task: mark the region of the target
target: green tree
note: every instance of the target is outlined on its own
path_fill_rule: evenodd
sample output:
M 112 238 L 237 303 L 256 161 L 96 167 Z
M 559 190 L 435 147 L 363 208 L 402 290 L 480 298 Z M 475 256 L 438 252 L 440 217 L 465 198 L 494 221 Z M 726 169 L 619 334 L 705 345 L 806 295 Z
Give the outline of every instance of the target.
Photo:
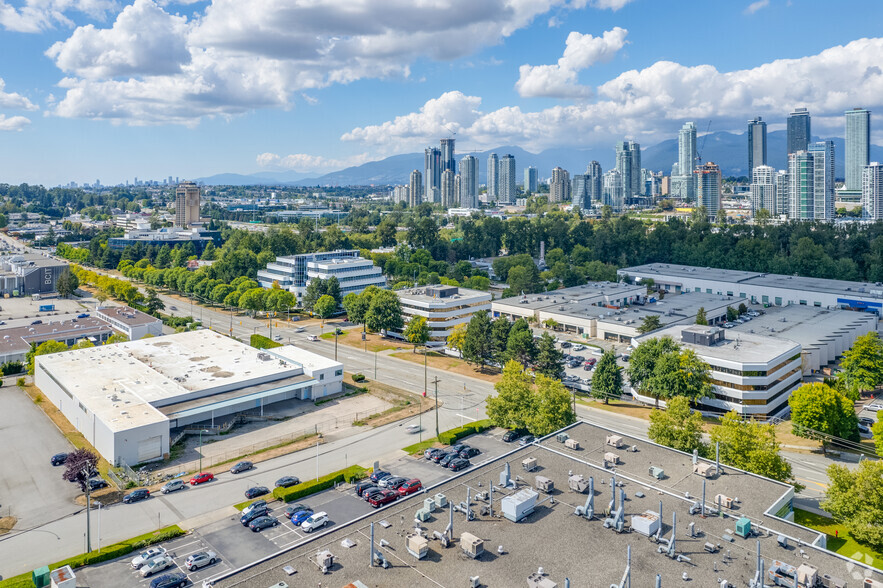
M 378 289 L 372 297 L 368 310 L 366 314 L 365 323 L 368 329 L 375 332 L 394 330 L 401 329 L 403 325 L 403 320 L 401 310 L 401 304 L 397 295 L 392 291 Z
M 738 311 L 740 315 L 745 314 L 748 310 L 747 306 L 743 303 L 739 303 Z
M 224 306 L 227 306 L 231 308 L 238 307 L 239 305 L 239 300 L 242 295 L 242 291 L 234 290 L 225 297 L 223 301 Z
M 157 254 L 153 264 L 157 268 L 165 269 L 169 267 L 171 263 L 171 248 L 166 244 L 162 246 Z
M 159 298 L 155 289 L 148 287 L 146 290 L 146 294 L 145 305 L 149 314 L 154 314 L 154 315 L 165 308 L 163 301 Z
M 65 269 L 58 278 L 56 284 L 56 289 L 59 295 L 66 298 L 73 294 L 77 289 L 80 283 L 78 277 L 68 269 Z
M 704 456 L 707 452 L 707 446 L 702 442 L 703 428 L 703 420 L 701 414 L 691 410 L 689 400 L 685 397 L 676 397 L 667 401 L 665 411 L 655 408 L 650 413 L 650 426 L 648 430 L 648 437 L 655 442 L 691 454 L 695 448 Z
M 852 401 L 825 384 L 816 382 L 805 384 L 792 393 L 788 399 L 788 403 L 791 409 L 792 430 L 797 436 L 812 437 L 814 431 L 854 441 L 859 441 L 858 422 Z M 827 442 L 822 438 L 823 449 Z
M 879 456 L 883 457 L 883 420 L 878 420 L 872 425 L 871 429 L 875 445 L 876 451 Z
M 347 314 L 348 321 L 357 324 L 364 324 L 366 314 L 370 303 L 370 299 L 359 294 L 353 293 L 349 293 L 343 298 L 342 305 Z
M 453 328 L 446 341 L 447 347 L 458 351 L 461 358 L 463 357 L 463 349 L 465 342 L 468 325 L 465 323 L 460 323 Z
M 206 246 L 202 253 L 201 260 L 212 261 L 217 259 L 217 250 L 213 242 L 210 241 Z
M 791 482 L 793 476 L 790 464 L 779 454 L 780 446 L 777 440 L 774 425 L 751 421 L 745 421 L 734 411 L 730 411 L 721 418 L 721 424 L 713 428 L 711 432 L 712 448 L 715 443 L 720 443 L 720 458 L 723 463 L 751 472 L 783 482 Z
M 543 333 L 537 344 L 537 351 L 535 364 L 535 368 L 537 372 L 551 378 L 558 378 L 562 370 L 563 353 L 555 347 L 555 340 L 547 333 Z
M 837 374 L 843 383 L 847 396 L 853 400 L 858 400 L 861 392 L 872 390 L 883 382 L 883 345 L 877 333 L 873 331 L 857 338 L 852 348 L 844 352 L 840 364 L 841 371 Z
M 530 416 L 535 410 L 534 398 L 531 388 L 531 379 L 522 365 L 514 361 L 508 361 L 503 368 L 501 380 L 494 385 L 496 395 L 488 396 L 486 400 L 486 412 L 488 417 L 495 426 L 513 429 L 528 429 Z
M 642 341 L 631 355 L 627 372 L 631 385 L 640 393 L 644 395 L 650 395 L 654 393 L 651 389 L 652 379 L 655 373 L 656 366 L 660 358 L 669 353 L 678 351 L 680 346 L 670 337 L 659 337 Z M 656 405 L 658 408 L 658 398 L 656 398 Z
M 474 314 L 471 318 L 468 324 L 462 352 L 463 357 L 469 362 L 479 364 L 481 370 L 483 370 L 485 365 L 490 362 L 493 357 L 494 349 L 491 332 L 492 328 L 491 322 L 488 314 L 485 310 Z
M 708 321 L 706 315 L 706 311 L 704 307 L 700 307 L 697 312 L 696 319 L 696 325 L 708 325 Z
M 232 285 L 222 283 L 215 286 L 212 290 L 209 296 L 211 300 L 217 303 L 223 303 L 226 298 L 230 293 L 234 292 L 234 289 Z
M 112 345 L 114 344 L 128 342 L 129 338 L 125 335 L 120 333 L 115 333 L 109 337 L 105 340 L 104 345 Z
M 308 283 L 304 294 L 301 299 L 301 304 L 304 309 L 311 312 L 317 300 L 326 293 L 326 288 L 325 281 L 320 278 L 313 278 Z
M 417 346 L 425 344 L 429 339 L 429 330 L 426 319 L 421 316 L 413 316 L 408 322 L 403 333 L 407 341 L 408 341 L 414 345 L 414 352 L 416 353 Z
M 829 482 L 825 499 L 820 506 L 825 510 L 831 513 L 836 520 L 846 525 L 853 539 L 876 549 L 883 549 L 883 527 L 880 523 L 883 519 L 883 461 L 863 460 L 857 469 L 852 470 L 839 464 L 830 465 L 827 471 Z
M 509 335 L 512 325 L 505 317 L 500 317 L 492 321 L 491 329 L 491 333 L 493 349 L 493 358 L 496 363 L 503 365 L 506 361 L 506 355 Z
M 397 230 L 395 221 L 388 216 L 387 216 L 378 224 L 375 230 L 375 235 L 381 247 L 394 247 L 397 243 L 396 236 Z
M 325 294 L 318 299 L 315 304 L 313 309 L 314 313 L 320 317 L 323 322 L 333 314 L 338 309 L 338 304 L 332 296 Z
M 525 367 L 529 366 L 534 362 L 536 355 L 536 347 L 532 333 L 529 327 L 523 329 L 513 326 L 509 334 L 506 347 L 505 356 L 508 360 L 513 360 L 517 361 Z M 525 326 L 527 321 L 524 321 Z
M 237 305 L 242 308 L 252 311 L 254 313 L 265 310 L 265 303 L 267 294 L 267 290 L 260 287 L 255 287 L 241 293 Z
M 36 356 L 52 354 L 65 351 L 69 348 L 64 343 L 52 340 L 42 342 L 39 346 L 34 347 L 27 353 L 26 358 L 28 365 L 28 374 L 33 375 L 35 370 L 34 361 Z
M 343 300 L 342 299 L 339 281 L 336 276 L 332 276 L 325 281 L 325 287 L 324 294 L 331 296 L 339 306 Z
M 726 320 L 731 322 L 737 319 L 739 316 L 738 310 L 730 306 L 727 306 L 726 311 Z
M 88 339 L 81 339 L 71 346 L 69 350 L 73 350 L 91 348 L 95 347 L 94 343 L 93 343 Z
M 605 351 L 595 368 L 592 378 L 591 394 L 594 398 L 603 399 L 605 404 L 608 404 L 609 399 L 619 399 L 622 394 L 623 383 L 622 370 L 617 364 L 615 354 L 611 351 Z
M 644 334 L 660 329 L 662 325 L 660 317 L 656 315 L 648 315 L 643 318 L 641 324 L 637 329 L 639 333 Z
M 572 402 L 572 395 L 557 378 L 549 378 L 542 374 L 538 374 L 535 383 L 535 398 L 529 420 L 529 431 L 540 438 L 575 422 L 576 418 Z
M 681 349 L 663 354 L 656 363 L 653 373 L 647 386 L 649 392 L 657 401 L 657 407 L 659 398 L 672 398 L 680 396 L 693 400 L 710 395 L 712 391 L 710 380 L 710 368 L 707 363 L 700 359 L 692 349 Z

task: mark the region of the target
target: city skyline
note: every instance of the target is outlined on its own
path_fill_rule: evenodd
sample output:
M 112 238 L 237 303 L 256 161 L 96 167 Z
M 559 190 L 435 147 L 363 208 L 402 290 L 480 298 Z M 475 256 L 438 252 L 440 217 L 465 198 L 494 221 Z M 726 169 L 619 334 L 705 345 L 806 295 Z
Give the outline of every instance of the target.
M 200 177 L 216 173 L 291 170 L 315 175 L 399 153 L 416 152 L 444 137 L 455 137 L 460 153 L 514 144 L 535 153 L 553 147 L 593 147 L 630 139 L 646 147 L 675 136 L 685 121 L 695 121 L 702 131 L 711 119 L 713 131 L 744 132 L 745 120 L 761 115 L 771 131 L 783 130 L 788 112 L 803 106 L 811 112 L 815 137 L 843 136 L 842 113 L 856 104 L 879 112 L 881 73 L 875 57 L 883 47 L 873 24 L 883 13 L 883 7 L 862 5 L 862 21 L 849 20 L 849 6 L 833 12 L 822 6 L 794 7 L 783 1 L 731 3 L 712 7 L 717 20 L 740 21 L 745 32 L 737 49 L 714 30 L 692 29 L 689 36 L 665 38 L 657 33 L 695 16 L 698 1 L 664 7 L 642 0 L 553 1 L 543 5 L 474 5 L 457 1 L 448 6 L 395 6 L 397 19 L 389 18 L 390 5 L 368 2 L 350 11 L 329 1 L 309 12 L 298 6 L 209 2 L 69 3 L 51 7 L 35 0 L 0 4 L 0 130 L 0 182 L 57 184 L 98 179 L 109 186 L 133 178 Z M 871 143 L 881 143 L 879 131 L 872 127 Z

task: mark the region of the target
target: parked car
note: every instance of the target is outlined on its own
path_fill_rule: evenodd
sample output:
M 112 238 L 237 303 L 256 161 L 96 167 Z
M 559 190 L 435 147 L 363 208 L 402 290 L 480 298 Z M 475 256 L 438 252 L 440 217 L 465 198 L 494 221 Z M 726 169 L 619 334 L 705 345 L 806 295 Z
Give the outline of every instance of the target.
M 163 494 L 168 494 L 175 491 L 183 489 L 186 485 L 184 481 L 180 479 L 175 479 L 177 480 L 172 480 L 163 485 L 159 491 Z
M 364 481 L 357 484 L 355 488 L 356 494 L 361 497 L 364 492 L 369 489 L 379 487 L 375 483 L 368 481 Z
M 89 313 L 82 313 L 78 315 L 77 316 L 78 319 L 83 318 L 87 318 L 90 316 Z
M 147 562 L 154 558 L 166 553 L 166 549 L 162 547 L 151 547 L 140 553 L 134 558 L 131 561 L 131 565 L 135 570 L 139 569 Z
M 150 494 L 149 490 L 145 489 L 137 489 L 132 492 L 124 496 L 123 503 L 130 503 L 135 502 L 149 498 Z
M 307 505 L 301 503 L 297 503 L 297 504 L 286 507 L 283 512 L 285 517 L 289 519 L 297 513 L 303 510 L 310 509 Z
M 560 345 L 561 348 L 564 349 L 571 348 L 572 346 L 571 342 L 563 341 Z
M 524 446 L 529 445 L 535 441 L 535 437 L 532 435 L 526 435 L 519 440 L 519 445 Z
M 451 448 L 440 451 L 431 457 L 431 462 L 438 463 L 450 453 L 453 452 Z
M 157 572 L 163 571 L 174 565 L 173 559 L 167 554 L 163 554 L 152 559 L 145 563 L 140 569 L 141 576 L 146 578 Z
M 468 467 L 472 464 L 470 462 L 468 459 L 458 458 L 453 460 L 449 465 L 449 469 L 454 472 L 459 471 Z
M 858 423 L 868 427 L 872 427 L 874 425 L 875 421 L 872 419 L 868 417 L 862 417 L 858 419 Z
M 314 511 L 310 509 L 305 509 L 300 511 L 291 517 L 291 523 L 297 526 L 299 526 L 307 519 L 314 514 Z
M 392 475 L 392 473 L 381 470 L 377 470 L 379 471 L 373 472 L 370 476 L 370 480 L 374 482 L 378 482 L 385 477 Z
M 518 439 L 522 436 L 522 432 L 518 430 L 508 430 L 502 437 L 502 441 L 509 443 Z
M 383 488 L 391 489 L 395 490 L 402 484 L 408 480 L 408 478 L 397 476 L 391 476 L 381 480 L 380 485 Z
M 363 500 L 367 501 L 373 496 L 380 493 L 385 489 L 376 487 L 374 488 L 370 488 L 364 491 L 362 495 Z
M 724 323 L 721 326 L 728 329 L 733 327 L 736 325 L 733 323 L 728 321 Z
M 398 487 L 397 491 L 400 496 L 406 496 L 413 493 L 417 492 L 422 489 L 422 482 L 418 479 L 414 478 L 405 482 Z
M 252 532 L 258 532 L 265 528 L 274 527 L 278 525 L 278 519 L 268 515 L 264 515 L 266 516 L 261 516 L 253 520 L 249 525 Z
M 187 586 L 188 580 L 186 575 L 182 573 L 173 573 L 160 576 L 151 581 L 150 588 L 182 588 Z
M 170 308 L 170 310 L 176 311 L 179 309 L 176 306 L 172 305 L 168 308 Z
M 43 321 L 41 320 L 36 320 L 31 322 L 31 325 L 38 325 L 42 324 Z
M 268 508 L 267 502 L 264 500 L 257 500 L 252 503 L 243 509 L 242 514 L 247 514 L 256 509 L 264 508 Z
M 68 454 L 66 453 L 59 453 L 51 456 L 51 465 L 56 466 L 65 464 Z
M 870 436 L 873 434 L 872 433 L 871 429 L 867 426 L 862 424 L 858 424 L 858 429 L 861 435 L 864 436 Z
M 266 505 L 251 510 L 244 514 L 240 518 L 240 523 L 244 526 L 248 526 L 251 522 L 260 517 L 268 515 L 269 511 Z
M 189 483 L 193 486 L 214 480 L 214 474 L 207 472 L 203 473 L 199 473 L 195 475 L 190 479 Z
M 267 487 L 263 486 L 259 486 L 253 487 L 247 489 L 244 494 L 247 499 L 251 499 L 268 494 L 270 491 Z
M 254 466 L 252 462 L 248 461 L 243 461 L 236 464 L 231 468 L 230 473 L 236 474 L 252 469 Z
M 368 501 L 375 509 L 394 501 L 398 498 L 397 492 L 385 489 L 379 493 L 372 496 Z
M 322 511 L 322 512 L 315 513 L 306 519 L 301 525 L 302 530 L 305 532 L 312 532 L 312 531 L 325 526 L 328 522 L 328 516 L 326 512 Z
M 212 565 L 217 561 L 218 557 L 216 553 L 212 551 L 206 551 L 204 552 L 198 552 L 190 555 L 185 562 L 185 565 L 188 571 L 193 571 L 208 565 Z
M 469 459 L 481 453 L 479 449 L 472 447 L 468 447 L 463 450 L 458 454 L 459 458 L 465 459 Z
M 587 361 L 583 366 L 584 371 L 591 371 L 594 369 L 594 365 L 590 364 Z
M 99 489 L 108 487 L 108 482 L 101 478 L 90 478 L 87 483 L 88 483 L 91 492 Z
M 624 362 L 628 362 L 630 358 L 630 355 L 627 354 L 623 354 L 622 353 L 621 358 Z
M 276 481 L 275 484 L 276 487 L 281 487 L 286 488 L 294 486 L 300 483 L 299 477 L 291 476 L 285 476 Z
M 427 460 L 431 460 L 434 455 L 438 453 L 444 452 L 444 450 L 440 448 L 430 448 L 425 450 L 424 455 L 424 456 Z
M 572 347 L 574 352 L 585 350 L 587 348 L 583 345 L 581 344 L 577 344 Z

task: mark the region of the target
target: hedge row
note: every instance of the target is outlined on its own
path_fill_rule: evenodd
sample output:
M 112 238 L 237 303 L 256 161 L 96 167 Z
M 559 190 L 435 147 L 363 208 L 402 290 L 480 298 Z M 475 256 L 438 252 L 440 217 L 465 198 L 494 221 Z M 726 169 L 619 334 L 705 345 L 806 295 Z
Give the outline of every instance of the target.
M 260 349 L 269 349 L 279 347 L 283 344 L 274 341 L 267 337 L 262 335 L 257 334 L 253 334 L 250 338 L 250 345 L 255 348 Z
M 440 433 L 438 439 L 442 444 L 451 445 L 460 439 L 476 433 L 485 431 L 493 426 L 489 419 L 486 419 L 477 421 Z
M 182 535 L 186 532 L 176 525 L 163 528 L 158 532 L 152 532 L 131 538 L 122 542 L 103 547 L 100 552 L 94 551 L 69 558 L 49 565 L 50 571 L 67 565 L 74 568 L 106 561 L 120 557 L 153 544 L 162 542 Z M 0 588 L 34 588 L 31 572 L 0 581 Z
M 337 483 L 347 482 L 350 483 L 363 478 L 367 475 L 368 471 L 360 466 L 355 465 L 342 470 L 325 475 L 316 480 L 312 480 L 304 482 L 296 486 L 288 488 L 275 488 L 273 492 L 274 497 L 286 502 L 290 502 L 332 487 Z

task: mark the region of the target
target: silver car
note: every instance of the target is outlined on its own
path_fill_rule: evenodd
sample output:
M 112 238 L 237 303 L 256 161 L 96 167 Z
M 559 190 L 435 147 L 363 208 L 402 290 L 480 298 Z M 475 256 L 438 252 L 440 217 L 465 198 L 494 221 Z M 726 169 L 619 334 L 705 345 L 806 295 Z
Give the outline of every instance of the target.
M 204 552 L 198 552 L 189 556 L 185 562 L 185 565 L 190 572 L 206 566 L 214 564 L 217 560 L 217 554 L 212 551 L 208 551 Z
M 167 494 L 185 488 L 186 486 L 183 480 L 177 479 L 179 480 L 172 480 L 163 485 L 159 491 L 163 494 Z
M 146 563 L 152 559 L 166 553 L 166 549 L 162 547 L 151 547 L 134 558 L 131 562 L 132 567 L 135 569 L 139 569 Z

